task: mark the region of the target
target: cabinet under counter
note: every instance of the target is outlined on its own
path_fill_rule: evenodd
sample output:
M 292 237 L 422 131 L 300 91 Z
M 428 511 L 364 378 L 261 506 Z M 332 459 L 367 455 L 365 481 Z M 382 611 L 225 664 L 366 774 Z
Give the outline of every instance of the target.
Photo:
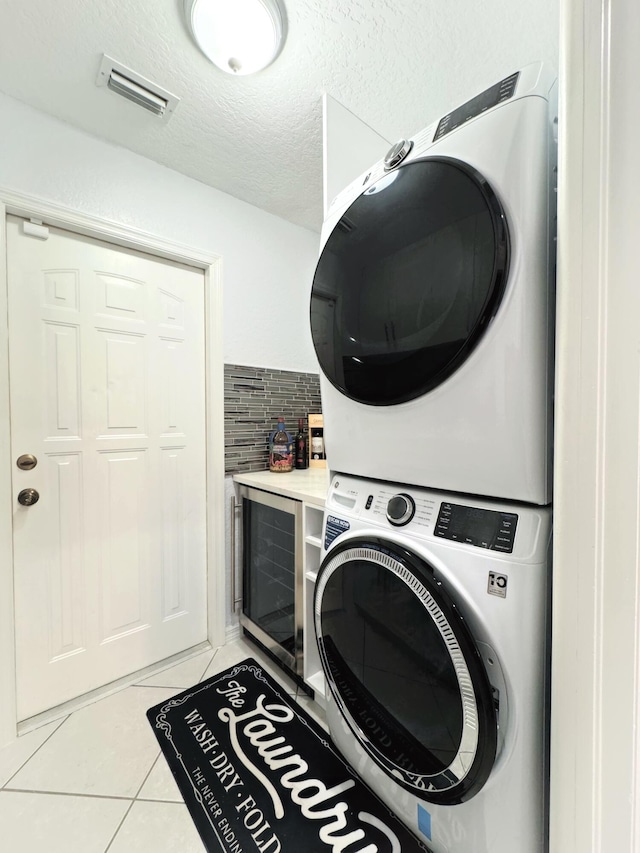
M 314 696 L 320 704 L 324 704 L 324 685 L 315 640 L 313 621 L 313 591 L 320 562 L 324 508 L 329 482 L 328 471 L 321 469 L 283 473 L 261 471 L 234 475 L 234 481 L 237 485 L 242 531 L 240 539 L 242 546 L 239 564 L 232 566 L 232 577 L 237 571 L 241 576 L 240 621 L 243 632 L 265 650 L 307 692 Z

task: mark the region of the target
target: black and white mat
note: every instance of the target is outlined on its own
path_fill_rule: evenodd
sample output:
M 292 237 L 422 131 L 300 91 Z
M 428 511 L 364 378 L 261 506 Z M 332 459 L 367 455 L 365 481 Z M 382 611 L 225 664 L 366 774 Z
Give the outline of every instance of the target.
M 147 711 L 148 717 L 207 851 L 232 853 L 354 853 L 377 850 L 381 853 L 415 853 L 427 850 L 354 774 L 332 745 L 326 732 L 301 709 L 253 659 L 249 659 Z

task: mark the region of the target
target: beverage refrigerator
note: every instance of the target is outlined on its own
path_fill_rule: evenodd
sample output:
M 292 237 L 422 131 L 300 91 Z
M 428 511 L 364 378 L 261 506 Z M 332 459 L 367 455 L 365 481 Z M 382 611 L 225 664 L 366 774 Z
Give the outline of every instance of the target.
M 242 523 L 242 602 L 240 621 L 243 631 L 267 651 L 299 684 L 303 684 L 303 567 L 302 502 L 242 485 L 239 489 Z

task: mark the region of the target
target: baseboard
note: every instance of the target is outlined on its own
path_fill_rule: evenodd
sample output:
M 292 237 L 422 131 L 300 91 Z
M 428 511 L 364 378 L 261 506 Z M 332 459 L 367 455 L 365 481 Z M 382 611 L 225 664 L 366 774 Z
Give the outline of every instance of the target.
M 225 644 L 233 642 L 241 637 L 240 625 L 237 623 L 234 625 L 227 625 L 225 631 Z

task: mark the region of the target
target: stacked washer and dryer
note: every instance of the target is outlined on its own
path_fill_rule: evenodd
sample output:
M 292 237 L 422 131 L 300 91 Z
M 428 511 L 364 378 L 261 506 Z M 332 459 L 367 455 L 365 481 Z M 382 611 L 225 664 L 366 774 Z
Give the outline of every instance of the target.
M 315 630 L 327 686 L 327 717 L 333 740 L 358 773 L 434 853 L 541 853 L 547 848 L 547 789 L 551 508 L 556 111 L 554 75 L 538 63 L 509 76 L 409 140 L 404 140 L 335 198 L 325 220 L 311 298 L 312 335 L 320 366 L 327 458 L 332 474 L 325 513 L 322 560 L 314 597 Z

